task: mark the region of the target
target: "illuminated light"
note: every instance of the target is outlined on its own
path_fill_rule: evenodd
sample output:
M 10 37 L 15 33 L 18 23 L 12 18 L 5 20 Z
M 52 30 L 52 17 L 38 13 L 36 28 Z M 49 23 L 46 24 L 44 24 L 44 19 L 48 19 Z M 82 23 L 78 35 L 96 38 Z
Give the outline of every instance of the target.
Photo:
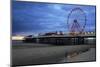
M 90 34 L 90 32 L 87 33 Z
M 91 40 L 92 39 L 96 39 L 94 38 L 86 38 Z
M 12 36 L 12 40 L 23 40 L 25 38 L 22 36 Z
M 90 34 L 94 34 L 94 32 L 90 32 Z

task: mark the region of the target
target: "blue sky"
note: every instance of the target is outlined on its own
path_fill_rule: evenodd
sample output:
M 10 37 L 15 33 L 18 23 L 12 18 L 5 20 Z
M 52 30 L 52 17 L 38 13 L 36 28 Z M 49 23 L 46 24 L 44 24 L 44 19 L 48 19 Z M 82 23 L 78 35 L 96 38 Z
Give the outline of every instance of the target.
M 95 31 L 95 6 L 86 6 L 78 5 L 62 4 L 53 4 L 43 3 L 31 2 L 27 2 L 13 1 L 12 6 L 12 34 L 15 35 L 20 35 L 35 34 L 41 33 L 48 32 L 58 31 L 69 32 L 67 25 L 68 16 L 71 10 L 78 7 L 79 8 L 80 8 L 85 12 L 86 16 L 87 19 L 85 29 L 83 30 L 88 31 Z M 84 24 L 84 20 L 80 20 L 83 16 L 84 19 L 84 15 L 79 14 L 79 12 L 77 12 L 76 15 L 72 14 L 75 15 L 72 17 L 76 18 L 75 16 L 78 15 L 78 17 L 80 25 L 83 24 Z M 71 26 L 70 24 L 72 23 L 69 23 L 70 27 Z M 69 18 L 72 19 L 74 18 Z

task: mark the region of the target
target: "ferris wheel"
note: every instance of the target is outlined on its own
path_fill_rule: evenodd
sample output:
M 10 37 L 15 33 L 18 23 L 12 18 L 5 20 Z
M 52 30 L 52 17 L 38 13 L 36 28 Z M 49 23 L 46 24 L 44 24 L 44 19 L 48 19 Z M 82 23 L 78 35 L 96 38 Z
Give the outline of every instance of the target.
M 67 26 L 68 24 L 68 29 L 71 35 L 75 35 L 82 34 L 84 31 L 86 25 L 86 21 L 87 21 L 85 12 L 80 8 L 75 8 L 73 9 L 72 9 L 68 15 Z

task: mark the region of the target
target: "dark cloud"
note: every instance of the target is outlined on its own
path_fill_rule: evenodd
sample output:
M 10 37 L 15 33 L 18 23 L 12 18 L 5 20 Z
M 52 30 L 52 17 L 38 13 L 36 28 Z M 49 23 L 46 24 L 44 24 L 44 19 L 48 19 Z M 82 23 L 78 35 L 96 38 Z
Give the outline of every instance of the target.
M 91 27 L 90 29 L 84 29 L 87 31 L 91 30 L 93 31 L 95 27 L 95 7 L 93 6 L 85 6 L 73 5 L 57 4 L 48 4 L 31 2 L 27 2 L 13 1 L 12 8 L 12 33 L 15 34 L 24 32 L 25 33 L 35 33 L 44 32 L 57 31 L 61 31 L 68 32 L 67 22 L 68 18 L 68 15 L 71 10 L 76 7 L 79 7 L 85 11 L 87 18 L 87 25 L 86 25 L 87 27 L 85 28 L 88 28 L 88 26 L 92 26 Z M 81 19 L 80 22 L 82 22 L 83 23 Z M 81 15 L 78 16 L 81 17 Z M 75 17 L 74 15 L 73 17 Z

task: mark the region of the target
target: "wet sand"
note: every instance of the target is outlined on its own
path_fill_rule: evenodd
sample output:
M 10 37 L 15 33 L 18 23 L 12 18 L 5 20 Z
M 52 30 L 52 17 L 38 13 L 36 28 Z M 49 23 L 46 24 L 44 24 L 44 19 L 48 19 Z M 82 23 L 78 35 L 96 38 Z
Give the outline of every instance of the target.
M 63 46 L 55 46 L 47 44 L 40 44 L 28 43 L 23 44 L 22 42 L 20 46 L 18 42 L 17 46 L 16 48 L 16 44 L 14 45 L 13 43 L 12 52 L 12 64 L 16 66 L 25 65 L 30 65 L 28 64 L 34 65 L 41 64 L 56 63 L 70 62 L 81 61 L 95 61 L 95 46 L 93 45 L 79 45 Z M 70 57 L 67 56 L 71 54 L 69 53 L 78 53 L 78 54 L 70 58 Z

